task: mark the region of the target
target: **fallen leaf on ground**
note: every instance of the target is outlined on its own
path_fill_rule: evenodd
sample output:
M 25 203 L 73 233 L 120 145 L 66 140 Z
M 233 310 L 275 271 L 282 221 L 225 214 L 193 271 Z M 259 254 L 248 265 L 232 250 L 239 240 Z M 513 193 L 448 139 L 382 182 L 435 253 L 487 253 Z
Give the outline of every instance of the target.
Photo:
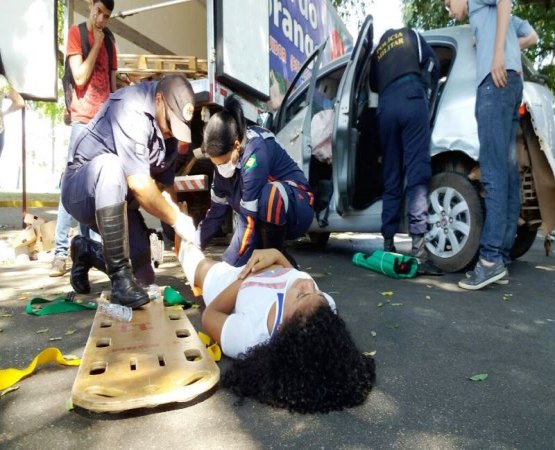
M 394 292 L 392 291 L 384 291 L 380 293 L 382 294 L 381 295 L 386 297 L 393 296 Z
M 377 307 L 382 307 L 385 305 L 383 304 L 385 303 L 381 302 L 377 304 Z
M 67 330 L 65 333 L 66 337 L 68 335 L 72 335 L 77 331 L 73 329 L 69 329 L 71 330 Z
M 200 307 L 200 305 L 196 303 L 193 303 L 192 306 L 193 309 L 199 309 Z
M 45 329 L 40 329 L 36 331 L 36 334 L 40 334 L 47 333 L 49 330 L 49 328 L 43 328 Z
M 69 361 L 71 360 L 75 360 L 80 359 L 78 356 L 71 354 L 67 354 L 69 355 L 63 355 L 63 358 Z
M 372 337 L 376 337 L 377 333 L 376 332 L 372 330 L 370 333 Z
M 364 352 L 363 355 L 366 356 L 371 356 L 371 357 L 375 356 L 377 352 L 376 351 L 372 351 L 370 352 Z
M 72 411 L 74 408 L 73 403 L 71 397 L 68 397 L 67 401 L 66 399 L 66 407 L 67 411 Z
M 62 337 L 52 337 L 47 340 L 51 341 L 55 341 L 62 340 Z
M 432 299 L 431 298 L 431 297 L 427 295 L 426 298 L 428 300 Z
M 15 386 L 10 387 L 2 391 L 0 391 L 0 397 L 2 397 L 7 394 L 14 391 L 18 390 L 20 387 L 19 385 L 15 385 Z
M 399 306 L 403 306 L 403 303 L 390 303 L 391 306 L 397 306 L 395 307 Z
M 395 325 L 388 325 L 387 327 L 391 329 L 398 329 L 399 327 L 399 325 L 397 324 L 393 324 Z
M 476 374 L 474 375 L 469 377 L 469 380 L 474 381 L 484 381 L 488 378 L 488 374 L 486 373 L 482 373 L 480 374 Z
M 9 313 L 2 313 L 4 314 L 0 314 L 0 317 L 3 318 L 8 318 L 13 317 L 13 314 Z

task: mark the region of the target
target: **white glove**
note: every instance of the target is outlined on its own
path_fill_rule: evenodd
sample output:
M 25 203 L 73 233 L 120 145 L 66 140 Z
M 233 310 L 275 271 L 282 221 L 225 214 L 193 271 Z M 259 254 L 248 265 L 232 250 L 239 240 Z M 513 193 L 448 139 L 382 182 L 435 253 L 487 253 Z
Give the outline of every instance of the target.
M 191 217 L 181 212 L 177 213 L 177 219 L 173 227 L 177 235 L 178 235 L 184 240 L 188 242 L 194 242 L 196 230 L 193 221 Z

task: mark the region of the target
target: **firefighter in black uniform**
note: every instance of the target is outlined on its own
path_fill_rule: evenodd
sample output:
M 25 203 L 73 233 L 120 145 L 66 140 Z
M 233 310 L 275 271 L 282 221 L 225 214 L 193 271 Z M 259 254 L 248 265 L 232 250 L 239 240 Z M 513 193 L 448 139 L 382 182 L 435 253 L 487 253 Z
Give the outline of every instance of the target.
M 408 204 L 409 232 L 412 238 L 412 253 L 419 261 L 419 273 L 440 274 L 439 269 L 428 260 L 424 236 L 427 229 L 428 209 L 427 196 L 429 183 L 431 176 L 431 165 L 429 149 L 430 139 L 428 92 L 437 82 L 439 73 L 438 61 L 433 51 L 422 37 L 412 29 L 402 28 L 385 32 L 372 55 L 370 77 L 371 89 L 379 94 L 377 116 L 383 160 L 383 174 L 384 186 L 382 220 L 382 234 L 384 238 L 384 251 L 395 251 L 394 236 L 399 226 L 405 176 Z

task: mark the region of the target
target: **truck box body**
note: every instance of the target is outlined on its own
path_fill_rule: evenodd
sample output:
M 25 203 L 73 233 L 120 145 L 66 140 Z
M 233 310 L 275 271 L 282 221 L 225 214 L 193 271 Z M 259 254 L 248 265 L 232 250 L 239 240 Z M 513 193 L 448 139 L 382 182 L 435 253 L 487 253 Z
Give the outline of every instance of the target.
M 145 10 L 123 18 L 119 17 L 119 13 L 171 3 L 153 0 L 118 0 L 109 26 L 116 36 L 118 55 L 134 54 L 180 55 L 195 58 L 208 69 L 206 74 L 192 77 L 195 91 L 203 104 L 221 106 L 226 97 L 232 92 L 239 94 L 244 100 L 245 111 L 248 119 L 255 121 L 260 111 L 277 108 L 289 84 L 308 55 L 327 38 L 332 40 L 327 58 L 332 59 L 343 54 L 352 47 L 352 38 L 334 9 L 327 0 L 192 0 Z M 88 9 L 84 0 L 72 0 L 74 13 L 69 17 L 69 23 L 78 23 L 84 20 Z

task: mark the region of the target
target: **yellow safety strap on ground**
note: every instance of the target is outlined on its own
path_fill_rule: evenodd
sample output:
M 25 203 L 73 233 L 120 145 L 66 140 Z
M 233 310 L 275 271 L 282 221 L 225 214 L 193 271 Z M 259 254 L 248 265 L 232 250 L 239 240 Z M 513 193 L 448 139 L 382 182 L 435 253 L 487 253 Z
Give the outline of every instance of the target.
M 199 331 L 198 335 L 201 341 L 207 348 L 209 354 L 214 362 L 220 362 L 222 354 L 219 346 L 217 343 L 213 343 L 211 337 L 204 333 Z
M 33 373 L 36 367 L 36 366 L 54 362 L 68 366 L 76 366 L 80 365 L 80 359 L 66 359 L 58 348 L 51 347 L 44 350 L 37 355 L 26 369 L 21 369 L 9 368 L 0 370 L 0 391 L 6 389 L 15 384 L 23 378 Z

